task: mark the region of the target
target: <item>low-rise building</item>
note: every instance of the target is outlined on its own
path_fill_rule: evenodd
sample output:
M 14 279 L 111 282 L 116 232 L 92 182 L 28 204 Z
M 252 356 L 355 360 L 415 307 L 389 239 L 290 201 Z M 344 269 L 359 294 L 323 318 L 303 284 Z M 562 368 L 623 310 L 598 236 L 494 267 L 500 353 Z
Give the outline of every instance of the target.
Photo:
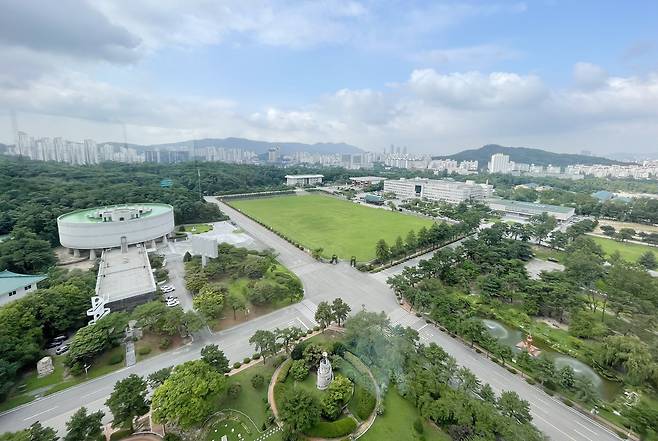
M 324 176 L 320 174 L 310 174 L 306 175 L 286 175 L 286 186 L 301 186 L 314 185 L 321 184 Z
M 563 222 L 571 218 L 575 213 L 575 208 L 568 207 L 511 200 L 490 198 L 486 202 L 491 210 L 499 212 L 509 216 L 526 219 L 536 215 L 540 215 L 544 212 L 556 218 L 559 222 Z
M 47 278 L 45 275 L 28 275 L 16 273 L 6 270 L 0 272 L 0 305 L 5 304 L 18 299 L 26 295 L 27 293 L 35 291 L 39 282 Z
M 379 184 L 381 182 L 387 179 L 383 177 L 373 176 L 362 176 L 360 177 L 351 177 L 349 178 L 352 184 L 365 187 L 366 186 Z
M 479 184 L 472 181 L 463 182 L 448 180 L 436 180 L 419 178 L 409 179 L 403 179 L 396 180 L 388 180 L 384 182 L 384 193 L 394 193 L 398 199 L 402 199 L 425 198 L 429 200 L 457 203 L 468 200 L 473 200 L 484 199 L 492 195 L 493 186 L 488 184 Z

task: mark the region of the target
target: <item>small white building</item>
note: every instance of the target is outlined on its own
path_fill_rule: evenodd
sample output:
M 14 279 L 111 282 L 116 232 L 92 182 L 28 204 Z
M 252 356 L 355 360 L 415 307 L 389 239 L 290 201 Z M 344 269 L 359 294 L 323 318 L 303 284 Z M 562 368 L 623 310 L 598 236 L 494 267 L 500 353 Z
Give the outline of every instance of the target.
M 314 185 L 321 184 L 324 176 L 320 174 L 310 174 L 306 175 L 286 175 L 286 186 L 301 186 Z
M 0 273 L 0 305 L 2 305 L 18 299 L 37 289 L 37 283 L 47 278 L 45 275 L 27 275 L 15 273 L 6 270 L 1 272 Z

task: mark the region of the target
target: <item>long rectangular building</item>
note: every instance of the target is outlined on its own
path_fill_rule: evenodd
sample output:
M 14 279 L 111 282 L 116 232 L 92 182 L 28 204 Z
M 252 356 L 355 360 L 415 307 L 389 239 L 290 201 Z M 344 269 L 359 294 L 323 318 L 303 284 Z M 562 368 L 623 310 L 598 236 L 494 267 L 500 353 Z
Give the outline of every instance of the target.
M 571 218 L 575 213 L 575 208 L 560 206 L 502 199 L 488 199 L 486 202 L 490 209 L 509 215 L 523 219 L 542 214 L 544 212 L 556 218 L 557 221 L 563 222 Z
M 454 203 L 470 200 L 481 200 L 491 196 L 493 190 L 493 186 L 488 184 L 479 184 L 472 181 L 463 182 L 448 180 L 437 180 L 417 178 L 411 179 L 403 179 L 396 180 L 388 180 L 384 181 L 384 193 L 394 193 L 398 199 L 403 199 L 424 198 L 435 201 L 444 201 Z

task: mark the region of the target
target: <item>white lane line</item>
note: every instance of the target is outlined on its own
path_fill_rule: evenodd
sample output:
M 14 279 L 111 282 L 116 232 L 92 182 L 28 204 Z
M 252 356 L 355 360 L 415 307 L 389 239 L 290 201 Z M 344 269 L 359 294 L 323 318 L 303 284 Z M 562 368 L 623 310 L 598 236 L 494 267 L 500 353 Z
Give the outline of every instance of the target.
M 590 440 L 590 438 L 589 438 L 585 435 L 575 429 L 573 429 L 573 431 L 584 438 L 588 440 Z
M 425 323 L 427 324 L 425 324 L 418 329 L 417 332 L 418 332 L 422 331 L 425 327 L 429 326 L 429 324 Z
M 556 430 L 564 435 L 568 438 L 574 441 L 579 441 L 568 434 L 556 426 L 551 423 L 546 419 L 545 418 L 538 415 L 535 415 L 535 418 L 538 418 L 545 422 L 547 424 L 551 426 Z
M 586 430 L 594 434 L 595 435 L 597 435 L 597 433 L 593 430 L 586 426 L 580 422 L 579 421 L 575 421 L 576 423 Z
M 308 332 L 309 328 L 300 318 L 296 317 L 296 320 L 305 328 Z
M 27 421 L 28 420 L 36 417 L 40 415 L 48 412 L 53 410 L 57 408 L 59 406 L 55 406 L 51 408 L 35 414 L 29 417 L 23 419 L 23 421 Z

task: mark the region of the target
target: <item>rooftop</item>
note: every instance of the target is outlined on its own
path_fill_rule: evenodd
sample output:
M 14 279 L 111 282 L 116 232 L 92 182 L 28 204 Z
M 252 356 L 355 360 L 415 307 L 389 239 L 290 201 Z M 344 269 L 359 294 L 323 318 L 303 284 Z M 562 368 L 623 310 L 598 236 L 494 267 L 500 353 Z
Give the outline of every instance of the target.
M 286 175 L 285 177 L 286 179 L 291 178 L 299 179 L 310 178 L 323 178 L 324 176 L 325 175 L 317 174 L 302 174 L 300 175 Z
M 349 179 L 353 181 L 360 182 L 376 182 L 384 180 L 388 179 L 387 178 L 375 176 L 360 176 L 356 177 L 350 177 Z
M 125 204 L 90 208 L 73 211 L 60 216 L 57 220 L 72 223 L 89 223 L 93 224 L 98 223 L 103 223 L 102 218 L 96 216 L 97 212 L 102 211 L 109 211 L 115 209 L 129 209 L 144 208 L 148 211 L 142 212 L 141 218 L 145 217 L 156 216 L 167 212 L 173 210 L 172 205 L 157 203 L 136 203 L 132 204 Z
M 569 214 L 573 212 L 574 208 L 554 205 L 533 203 L 534 202 L 527 202 L 502 199 L 488 199 L 487 202 L 490 203 L 502 205 L 507 209 L 514 210 L 512 209 L 517 209 L 540 212 L 553 212 L 565 214 Z
M 24 287 L 42 281 L 48 277 L 45 275 L 31 275 L 19 274 L 7 270 L 0 272 L 0 295 L 11 292 Z
M 101 259 L 96 286 L 96 295 L 105 299 L 108 303 L 156 291 L 155 283 L 147 253 L 142 246 L 129 247 L 124 255 L 119 249 L 104 251 Z

